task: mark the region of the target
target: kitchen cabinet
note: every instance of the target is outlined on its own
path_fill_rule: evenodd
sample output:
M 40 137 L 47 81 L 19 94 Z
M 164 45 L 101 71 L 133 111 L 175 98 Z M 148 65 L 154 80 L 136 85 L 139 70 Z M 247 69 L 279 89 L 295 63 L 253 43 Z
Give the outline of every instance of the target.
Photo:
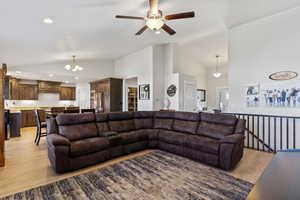
M 19 100 L 19 89 L 18 85 L 19 87 L 18 80 L 15 78 L 11 77 L 9 81 L 9 99 L 12 100 Z
M 60 87 L 61 83 L 57 82 L 43 81 L 39 81 L 38 84 L 38 88 L 40 93 L 59 93 L 60 91 Z
M 36 120 L 34 110 L 21 110 L 22 124 L 22 128 L 27 127 L 32 127 L 36 126 Z
M 38 100 L 38 85 L 26 84 L 19 84 L 19 100 Z
M 123 84 L 123 80 L 121 79 L 110 78 L 106 79 L 90 83 L 91 85 L 91 107 L 97 110 L 97 111 L 110 112 L 115 112 L 122 111 L 122 98 Z
M 76 99 L 76 89 L 75 87 L 71 87 L 61 86 L 60 89 L 60 100 L 75 101 Z

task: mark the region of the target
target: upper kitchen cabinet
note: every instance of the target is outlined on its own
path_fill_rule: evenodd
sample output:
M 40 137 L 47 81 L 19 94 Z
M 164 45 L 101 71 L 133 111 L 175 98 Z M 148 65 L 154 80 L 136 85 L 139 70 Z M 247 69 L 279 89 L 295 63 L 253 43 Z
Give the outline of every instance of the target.
M 60 93 L 60 87 L 61 83 L 57 82 L 43 81 L 39 81 L 38 84 L 38 89 L 40 93 Z
M 19 99 L 22 100 L 38 100 L 38 85 L 28 84 L 19 84 Z
M 19 84 L 17 79 L 12 77 L 9 80 L 9 99 L 12 100 L 19 100 Z
M 71 87 L 61 86 L 60 89 L 60 100 L 75 101 L 76 99 L 76 89 L 75 87 Z

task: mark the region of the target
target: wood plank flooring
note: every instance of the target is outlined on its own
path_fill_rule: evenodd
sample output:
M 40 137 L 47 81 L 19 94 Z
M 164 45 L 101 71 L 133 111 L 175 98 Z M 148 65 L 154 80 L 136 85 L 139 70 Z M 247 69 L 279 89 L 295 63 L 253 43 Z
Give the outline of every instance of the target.
M 0 197 L 2 197 L 35 187 L 48 184 L 53 182 L 84 173 L 100 168 L 106 167 L 115 163 L 138 156 L 140 156 L 151 152 L 154 150 L 147 150 L 102 163 L 101 164 L 61 175 L 55 173 L 50 166 L 47 155 L 47 145 L 44 138 L 42 138 L 39 146 L 34 145 L 35 128 L 23 128 L 21 134 L 22 136 L 18 138 L 12 139 L 6 142 L 6 165 L 4 168 L 0 168 Z M 250 182 L 255 183 L 270 161 L 271 161 L 273 154 L 254 151 L 252 150 L 246 150 L 243 158 L 236 169 L 228 173 L 236 177 Z

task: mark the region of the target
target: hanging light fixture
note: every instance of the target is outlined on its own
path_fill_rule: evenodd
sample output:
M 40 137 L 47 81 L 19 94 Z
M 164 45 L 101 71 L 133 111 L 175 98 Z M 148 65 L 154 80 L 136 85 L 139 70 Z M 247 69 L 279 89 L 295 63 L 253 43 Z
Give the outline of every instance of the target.
M 221 74 L 218 70 L 218 68 L 220 64 L 220 56 L 218 55 L 216 55 L 216 69 L 214 74 L 213 72 L 213 76 L 216 78 L 220 78 L 222 74 L 222 72 Z
M 69 71 L 70 71 L 70 70 L 74 72 L 78 71 L 82 71 L 83 69 L 83 67 L 79 66 L 76 62 L 76 57 L 75 55 L 71 57 L 74 59 L 72 59 L 72 63 L 65 66 L 65 69 Z

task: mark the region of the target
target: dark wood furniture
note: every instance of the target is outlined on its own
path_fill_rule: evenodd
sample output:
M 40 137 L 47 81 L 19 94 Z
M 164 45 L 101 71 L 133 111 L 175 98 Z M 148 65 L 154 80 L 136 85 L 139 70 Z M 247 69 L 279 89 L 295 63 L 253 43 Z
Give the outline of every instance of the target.
M 51 109 L 51 113 L 64 113 L 65 107 L 52 107 Z
M 9 99 L 12 100 L 19 100 L 19 93 L 18 80 L 15 78 L 11 77 L 9 81 Z
M 22 122 L 22 128 L 27 127 L 32 127 L 36 126 L 36 122 L 34 110 L 21 110 Z
M 91 87 L 91 108 L 93 108 L 97 110 L 97 111 L 106 112 L 115 112 L 122 111 L 122 103 L 123 83 L 123 79 L 109 78 L 90 83 Z
M 44 115 L 45 117 L 46 115 L 44 110 L 37 110 L 33 111 L 35 112 L 35 117 L 37 126 L 37 130 L 36 134 L 35 141 L 34 141 L 36 145 L 39 145 L 40 139 L 42 137 L 48 136 L 47 135 L 47 131 L 45 130 L 47 126 L 46 125 L 46 119 L 43 119 Z
M 59 93 L 60 91 L 60 87 L 61 83 L 59 82 L 42 81 L 41 81 L 38 81 L 39 92 L 42 93 Z
M 95 113 L 95 109 L 81 109 L 81 113 Z
M 9 128 L 10 138 L 17 137 L 21 136 L 21 132 L 20 130 L 22 125 L 22 121 L 21 112 L 13 112 L 9 114 Z
M 294 200 L 300 200 L 300 193 L 299 189 L 300 181 L 300 152 L 280 152 L 276 154 L 271 162 L 252 190 L 247 198 L 249 200 Z
M 76 89 L 75 87 L 71 87 L 61 86 L 60 89 L 60 100 L 62 100 L 75 101 L 76 99 Z
M 65 110 L 64 113 L 80 113 L 80 109 L 71 109 L 69 110 Z
M 5 131 L 4 114 L 4 99 L 5 79 L 7 68 L 6 64 L 4 64 L 3 63 L 2 68 L 0 68 L 0 106 L 0 167 L 3 167 L 5 164 Z
M 22 100 L 38 100 L 38 93 L 39 95 L 38 89 L 38 85 L 28 84 L 20 84 L 18 85 L 19 89 L 19 99 Z

